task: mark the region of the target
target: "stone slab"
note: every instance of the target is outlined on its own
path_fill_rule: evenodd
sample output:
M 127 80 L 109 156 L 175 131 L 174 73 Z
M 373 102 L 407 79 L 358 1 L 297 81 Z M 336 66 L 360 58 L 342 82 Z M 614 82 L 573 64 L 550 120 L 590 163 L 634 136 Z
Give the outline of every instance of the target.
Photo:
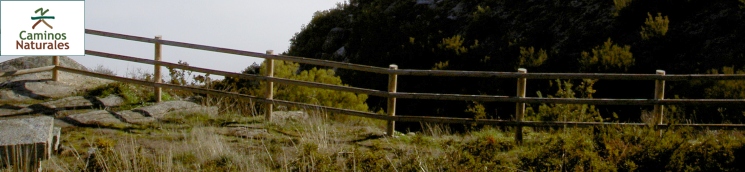
M 39 104 L 49 109 L 58 110 L 71 109 L 76 108 L 91 107 L 94 105 L 91 101 L 84 97 L 80 96 L 76 96 L 72 97 L 68 97 L 53 101 L 46 102 L 42 103 Z
M 0 108 L 0 117 L 5 116 L 11 116 L 16 115 L 27 114 L 35 111 L 33 109 L 24 107 L 24 108 L 19 109 L 9 108 Z
M 205 113 L 212 114 L 217 114 L 217 107 L 206 107 L 192 102 L 184 101 L 166 101 L 168 102 L 163 102 L 150 106 L 135 109 L 133 111 L 142 113 L 146 116 L 153 117 L 157 119 L 164 119 L 166 114 L 178 112 L 200 111 L 204 111 Z
M 114 107 L 124 105 L 125 103 L 124 99 L 122 97 L 114 95 L 109 95 L 108 97 L 102 98 L 96 97 L 96 100 L 102 104 L 102 106 L 107 107 Z
M 20 117 L 16 117 L 0 118 L 0 146 L 0 162 L 8 162 L 12 164 L 22 163 L 36 166 L 39 164 L 37 160 L 42 160 L 48 158 L 51 153 L 51 148 L 53 125 L 53 118 L 46 116 L 24 116 Z M 31 162 L 27 162 L 27 160 L 15 158 L 12 157 L 30 157 Z M 6 157 L 11 157 L 8 159 L 3 159 Z
M 135 124 L 142 124 L 151 123 L 157 121 L 155 118 L 146 116 L 140 113 L 129 110 L 124 110 L 126 111 L 120 111 L 115 113 L 120 116 L 125 122 Z
M 120 118 L 118 118 L 110 112 L 105 110 L 98 110 L 89 112 L 85 113 L 77 114 L 70 115 L 66 117 L 65 118 L 76 123 L 84 125 L 103 125 L 118 124 L 122 124 L 124 123 L 118 119 Z

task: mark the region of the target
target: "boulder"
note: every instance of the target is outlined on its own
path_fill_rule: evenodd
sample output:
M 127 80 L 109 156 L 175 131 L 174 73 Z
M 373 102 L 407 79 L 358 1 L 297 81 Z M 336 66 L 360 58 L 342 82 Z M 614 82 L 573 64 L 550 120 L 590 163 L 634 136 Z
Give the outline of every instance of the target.
M 13 59 L 8 60 L 0 63 L 0 71 L 11 71 L 23 69 L 28 69 L 47 66 L 53 65 L 53 56 L 24 56 L 26 57 L 21 57 Z M 60 56 L 60 66 L 83 70 L 87 71 L 88 69 L 74 60 L 66 56 Z

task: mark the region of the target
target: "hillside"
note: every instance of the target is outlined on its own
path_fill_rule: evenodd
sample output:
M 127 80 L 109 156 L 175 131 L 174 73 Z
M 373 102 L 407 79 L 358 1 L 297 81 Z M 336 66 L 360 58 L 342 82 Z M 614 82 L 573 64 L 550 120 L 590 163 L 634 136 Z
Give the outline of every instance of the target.
M 457 0 L 449 1 L 421 0 L 352 0 L 334 8 L 316 13 L 313 18 L 292 40 L 289 55 L 385 67 L 393 63 L 404 69 L 472 70 L 485 71 L 515 71 L 519 68 L 527 68 L 529 72 L 561 72 L 638 73 L 651 74 L 659 68 L 670 74 L 740 73 L 745 64 L 745 33 L 745 2 L 734 0 L 620 0 L 616 1 L 602 0 L 559 1 L 549 0 L 521 1 L 490 0 L 478 1 Z M 484 78 L 400 77 L 398 90 L 402 92 L 455 93 L 463 94 L 515 95 L 514 81 Z M 398 114 L 413 115 L 474 117 L 467 109 L 483 105 L 482 117 L 507 119 L 513 118 L 514 105 L 507 103 L 399 100 Z M 668 82 L 665 98 L 744 98 L 745 86 L 741 81 L 727 81 L 709 82 L 692 81 L 688 82 Z M 576 97 L 615 98 L 652 98 L 653 81 L 601 81 L 571 81 L 574 86 L 585 85 L 586 91 L 573 87 Z M 674 108 L 682 120 L 695 120 L 692 122 L 729 122 L 742 123 L 742 107 L 688 107 Z M 387 76 L 339 69 L 335 71 L 345 83 L 353 86 L 386 90 Z M 594 119 L 638 122 L 643 111 L 648 111 L 652 107 L 624 106 L 596 106 L 596 110 L 600 116 Z M 560 96 L 557 90 L 571 89 L 556 87 L 560 81 L 528 80 L 528 96 Z M 371 96 L 367 102 L 373 110 L 384 109 L 386 100 Z M 538 104 L 530 105 L 536 117 L 542 113 Z M 313 66 L 301 66 L 307 70 Z

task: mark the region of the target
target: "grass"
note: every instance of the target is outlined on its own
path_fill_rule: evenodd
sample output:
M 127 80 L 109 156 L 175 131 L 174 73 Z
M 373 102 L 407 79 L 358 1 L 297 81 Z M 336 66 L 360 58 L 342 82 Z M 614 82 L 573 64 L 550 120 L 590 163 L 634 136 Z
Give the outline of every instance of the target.
M 745 155 L 745 140 L 741 131 L 701 131 L 684 128 L 657 131 L 642 127 L 575 128 L 539 131 L 526 128 L 525 141 L 521 146 L 514 143 L 513 132 L 487 127 L 460 134 L 449 133 L 444 126 L 424 124 L 426 132 L 409 135 L 400 134 L 396 137 L 384 137 L 383 129 L 364 122 L 337 121 L 315 113 L 307 119 L 277 121 L 266 124 L 261 116 L 231 116 L 232 123 L 225 125 L 225 117 L 183 113 L 174 115 L 174 119 L 141 128 L 122 130 L 95 128 L 72 128 L 64 132 L 63 145 L 69 145 L 77 152 L 85 152 L 90 148 L 96 147 L 98 151 L 93 160 L 86 160 L 85 155 L 67 154 L 58 155 L 45 162 L 45 168 L 55 171 L 83 171 L 87 169 L 110 171 L 737 171 L 744 168 L 739 163 L 739 157 Z

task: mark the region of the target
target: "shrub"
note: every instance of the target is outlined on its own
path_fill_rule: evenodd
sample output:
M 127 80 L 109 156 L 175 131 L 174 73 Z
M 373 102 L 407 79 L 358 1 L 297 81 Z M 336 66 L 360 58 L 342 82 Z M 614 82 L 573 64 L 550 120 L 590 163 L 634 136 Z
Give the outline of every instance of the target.
M 642 30 L 640 33 L 642 37 L 643 40 L 648 40 L 654 37 L 660 37 L 665 35 L 668 30 L 669 21 L 667 16 L 661 16 L 661 13 L 656 13 L 659 14 L 655 17 L 652 17 L 652 15 L 648 13 L 648 17 L 645 21 L 645 25 L 643 27 L 642 25 Z
M 599 111 L 594 105 L 580 104 L 544 104 L 539 105 L 537 110 L 535 110 L 531 107 L 526 108 L 527 115 L 527 119 L 541 121 L 583 121 L 581 122 L 603 121 L 602 117 L 600 116 Z M 592 98 L 592 94 L 596 92 L 592 87 L 597 80 L 584 79 L 578 87 L 574 88 L 574 84 L 570 81 L 562 81 L 557 79 L 555 82 L 550 82 L 550 86 L 556 85 L 558 91 L 553 95 L 548 95 L 548 98 L 579 98 Z M 542 97 L 540 90 L 537 96 Z
M 713 82 L 709 87 L 704 89 L 704 97 L 711 99 L 745 99 L 745 80 L 719 80 Z M 745 119 L 745 108 L 737 106 L 715 106 L 716 109 L 721 116 L 723 120 L 733 122 L 739 122 Z M 713 74 L 745 74 L 745 71 L 741 70 L 736 70 L 732 67 L 723 67 L 721 71 L 714 69 L 708 71 L 708 73 Z
M 437 45 L 440 48 L 446 50 L 450 50 L 454 51 L 457 55 L 468 52 L 468 48 L 464 47 L 463 45 L 465 41 L 463 37 L 460 35 L 456 35 L 449 38 L 443 38 L 441 43 Z
M 745 98 L 745 80 L 718 80 L 710 87 L 705 89 L 705 98 L 726 99 L 741 99 Z M 745 71 L 741 70 L 736 70 L 732 67 L 723 67 L 721 71 L 714 69 L 708 71 L 707 73 L 714 74 L 745 74 Z
M 542 49 L 539 49 L 536 53 L 534 47 L 524 48 L 526 47 L 520 47 L 519 66 L 522 67 L 536 67 L 542 65 L 548 58 L 546 51 Z
M 274 98 L 276 99 L 313 104 L 362 111 L 367 111 L 368 107 L 366 103 L 367 95 L 309 87 L 275 83 L 274 86 Z M 276 60 L 274 66 L 274 77 L 336 85 L 342 85 L 346 86 L 338 76 L 335 76 L 334 70 L 330 69 L 321 69 L 315 68 L 308 70 L 298 72 L 299 64 L 295 63 Z M 267 82 L 259 81 L 259 82 L 226 77 L 224 81 L 215 85 L 215 87 L 221 88 L 261 97 L 265 94 L 264 86 Z M 263 62 L 261 66 L 252 65 L 242 72 L 249 74 L 258 74 L 263 75 L 267 71 Z
M 618 70 L 627 71 L 629 67 L 634 65 L 635 61 L 628 45 L 622 47 L 613 43 L 610 38 L 602 45 L 597 46 L 591 50 L 592 54 L 584 51 L 581 53 L 581 57 L 579 61 L 582 68 L 586 71 L 595 69 L 602 70 Z
M 613 0 L 615 7 L 615 11 L 613 12 L 613 16 L 618 16 L 619 12 L 624 8 L 628 6 L 629 2 L 630 4 L 632 0 Z
M 93 72 L 102 74 L 111 75 L 116 75 L 116 73 L 110 69 L 100 64 L 98 65 L 94 68 Z

